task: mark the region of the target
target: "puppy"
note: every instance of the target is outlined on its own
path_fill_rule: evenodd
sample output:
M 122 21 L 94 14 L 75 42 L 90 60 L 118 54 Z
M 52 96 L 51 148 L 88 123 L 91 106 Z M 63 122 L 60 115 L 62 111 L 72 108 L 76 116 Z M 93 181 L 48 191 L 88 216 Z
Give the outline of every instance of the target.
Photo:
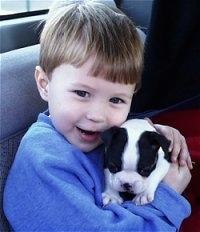
M 155 192 L 157 187 L 168 171 L 170 164 L 170 159 L 168 150 L 171 142 L 162 135 L 157 133 L 153 126 L 146 120 L 142 119 L 133 119 L 127 121 L 120 127 L 113 127 L 102 133 L 102 140 L 104 141 L 106 149 L 105 152 L 105 190 L 102 194 L 103 200 L 103 204 L 106 205 L 109 203 L 116 203 L 121 204 L 123 200 L 119 193 L 127 193 L 131 194 L 131 199 L 137 204 L 146 204 L 153 201 Z

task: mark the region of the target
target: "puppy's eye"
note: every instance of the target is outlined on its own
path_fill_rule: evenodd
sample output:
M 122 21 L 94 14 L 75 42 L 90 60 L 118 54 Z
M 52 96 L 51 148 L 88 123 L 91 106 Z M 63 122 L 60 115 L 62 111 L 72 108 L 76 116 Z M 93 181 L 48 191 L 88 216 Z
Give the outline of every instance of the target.
M 81 90 L 75 90 L 74 92 L 79 96 L 83 98 L 90 96 L 89 95 L 89 93 L 85 91 Z
M 110 101 L 111 103 L 116 104 L 124 103 L 124 100 L 120 99 L 122 98 L 115 97 L 113 98 L 111 98 Z

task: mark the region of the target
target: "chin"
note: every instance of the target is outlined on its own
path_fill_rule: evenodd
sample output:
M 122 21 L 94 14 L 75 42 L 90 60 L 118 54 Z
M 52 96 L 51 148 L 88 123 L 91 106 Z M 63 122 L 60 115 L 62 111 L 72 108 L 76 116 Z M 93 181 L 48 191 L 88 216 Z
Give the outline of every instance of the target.
M 95 144 L 86 144 L 82 146 L 76 146 L 79 147 L 80 150 L 84 152 L 90 152 L 95 149 L 101 144 L 103 143 L 101 142 L 99 142 Z

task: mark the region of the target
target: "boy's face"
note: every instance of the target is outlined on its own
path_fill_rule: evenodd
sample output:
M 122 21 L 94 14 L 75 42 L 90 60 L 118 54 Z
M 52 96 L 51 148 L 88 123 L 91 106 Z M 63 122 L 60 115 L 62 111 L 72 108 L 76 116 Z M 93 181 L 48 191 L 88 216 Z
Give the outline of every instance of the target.
M 88 75 L 88 73 L 92 64 L 92 59 L 89 59 L 84 65 L 78 68 L 67 64 L 63 64 L 54 69 L 51 79 L 50 81 L 40 67 L 36 67 L 36 81 L 42 98 L 46 101 L 48 101 L 50 115 L 55 128 L 72 144 L 76 146 L 84 152 L 88 152 L 92 150 L 102 143 L 99 133 L 114 125 L 119 126 L 125 121 L 129 111 L 133 94 L 134 92 L 135 85 L 114 83 L 106 80 L 101 77 L 93 77 Z

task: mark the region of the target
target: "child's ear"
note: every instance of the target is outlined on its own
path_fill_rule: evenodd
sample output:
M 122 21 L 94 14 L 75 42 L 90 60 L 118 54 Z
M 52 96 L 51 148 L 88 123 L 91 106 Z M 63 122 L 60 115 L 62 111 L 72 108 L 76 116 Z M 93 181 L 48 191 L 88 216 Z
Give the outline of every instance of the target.
M 38 90 L 42 99 L 46 101 L 48 101 L 48 87 L 49 81 L 48 77 L 41 67 L 40 66 L 36 66 L 35 71 L 35 78 Z

